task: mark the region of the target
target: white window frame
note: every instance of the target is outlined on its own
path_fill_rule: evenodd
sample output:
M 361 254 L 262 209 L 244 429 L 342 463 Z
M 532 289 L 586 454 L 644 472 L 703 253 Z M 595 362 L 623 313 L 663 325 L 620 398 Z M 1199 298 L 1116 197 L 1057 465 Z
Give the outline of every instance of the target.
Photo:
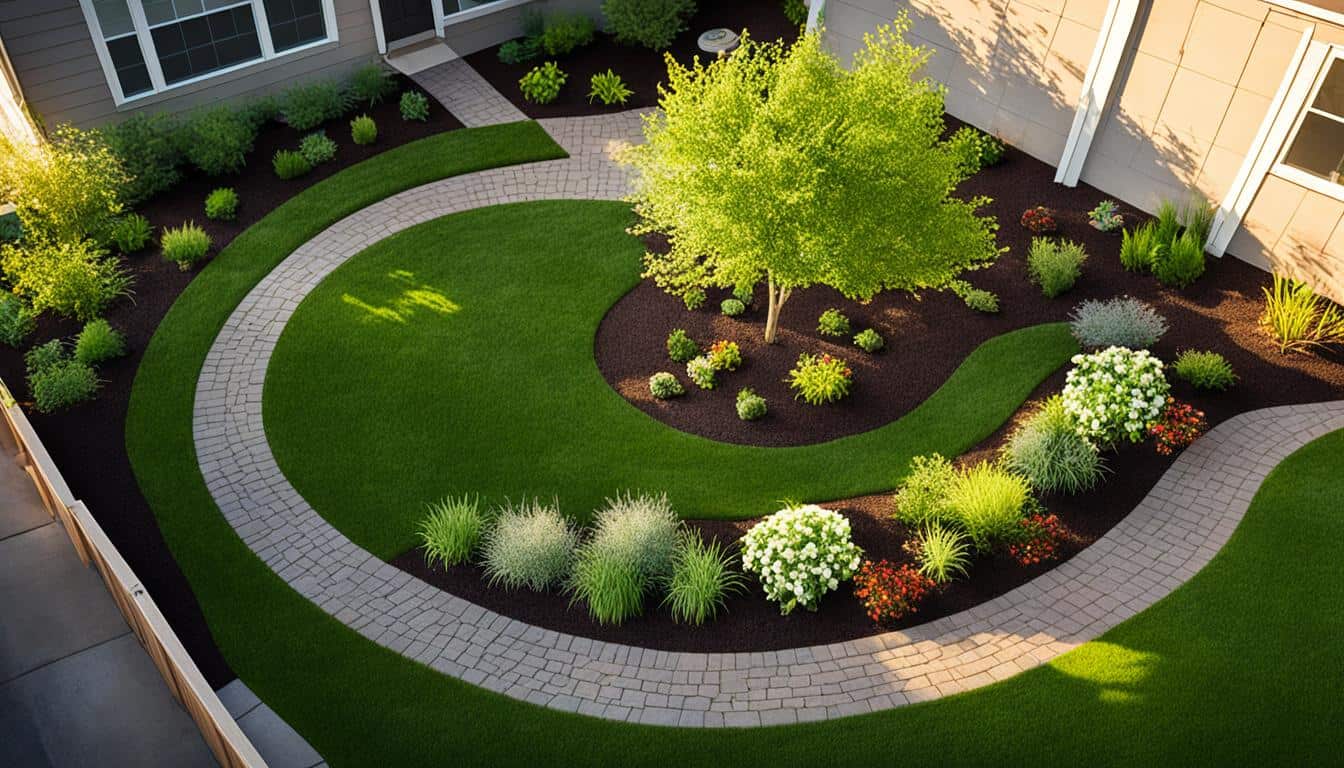
M 251 5 L 262 55 L 257 58 L 241 62 L 170 84 L 165 82 L 154 46 L 141 0 L 127 0 L 135 31 L 151 82 L 151 90 L 129 96 L 123 94 L 92 0 L 80 0 L 80 4 L 115 105 L 119 107 L 152 98 L 158 95 L 267 62 L 301 53 L 310 49 L 337 42 L 339 37 L 333 0 L 321 0 L 326 37 L 279 52 L 274 50 L 263 0 L 239 0 L 232 5 L 174 20 L 176 22 L 244 5 Z
M 1337 200 L 1344 201 L 1344 180 L 1333 182 L 1284 163 L 1286 156 L 1295 141 L 1308 114 L 1316 114 L 1338 122 L 1344 122 L 1344 116 L 1334 115 L 1315 109 L 1311 106 L 1319 93 L 1334 62 L 1344 59 L 1344 46 L 1331 46 L 1322 63 L 1310 90 L 1300 104 L 1296 105 L 1296 117 L 1270 171 L 1274 175 Z

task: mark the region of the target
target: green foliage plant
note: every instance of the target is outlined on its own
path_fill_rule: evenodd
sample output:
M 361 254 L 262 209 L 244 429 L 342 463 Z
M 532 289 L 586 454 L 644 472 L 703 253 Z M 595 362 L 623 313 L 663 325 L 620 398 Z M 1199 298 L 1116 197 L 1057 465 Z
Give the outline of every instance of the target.
M 790 388 L 794 390 L 796 399 L 801 399 L 811 405 L 820 405 L 837 401 L 847 396 L 852 389 L 852 370 L 844 360 L 825 354 L 818 356 L 802 353 L 794 368 L 789 372 L 788 381 Z
M 1133 349 L 1145 349 L 1154 345 L 1167 331 L 1168 325 L 1164 317 L 1152 306 L 1136 298 L 1126 296 L 1103 300 L 1087 300 L 1079 304 L 1070 316 L 1070 327 L 1073 334 L 1082 346 L 1088 349 L 1099 349 L 1115 346 Z
M 0 268 L 12 285 L 14 293 L 26 299 L 33 311 L 39 313 L 50 311 L 83 321 L 98 317 L 115 300 L 130 294 L 131 278 L 118 262 L 90 240 L 55 242 L 42 238 L 27 238 L 20 244 L 7 244 L 0 248 Z
M 687 22 L 696 10 L 696 0 L 605 0 L 601 7 L 608 26 L 618 42 L 629 45 L 639 45 L 655 50 L 664 50 L 670 46 L 678 34 L 687 28 Z
M 1028 503 L 1032 501 L 1029 485 L 1025 478 L 987 462 L 982 462 L 959 474 L 948 490 L 947 502 L 949 515 L 964 532 L 978 553 L 987 553 L 999 544 L 1012 543 L 1020 534 L 1022 521 L 1026 515 Z
M 8 291 L 0 291 L 0 343 L 16 348 L 20 347 L 29 334 L 35 329 L 35 315 L 19 297 Z
M 123 254 L 131 254 L 142 250 L 152 237 L 152 227 L 145 217 L 137 213 L 129 213 L 116 221 L 111 230 L 111 241 Z
M 93 399 L 96 394 L 100 384 L 93 368 L 83 362 L 70 358 L 66 358 L 30 375 L 28 382 L 36 411 L 43 413 L 51 413 Z
M 945 150 L 952 156 L 963 176 L 968 177 L 987 167 L 995 166 L 1001 161 L 1006 150 L 1002 141 L 971 126 L 963 126 L 951 135 L 945 144 Z
M 312 170 L 312 166 L 308 159 L 300 152 L 282 149 L 277 151 L 273 157 L 272 165 L 276 176 L 283 180 L 290 180 L 306 174 Z
M 804 0 L 784 0 L 783 5 L 783 12 L 788 21 L 795 26 L 803 26 L 807 21 L 809 10 Z
M 990 314 L 999 312 L 1000 307 L 997 295 L 988 290 L 975 287 L 965 280 L 958 279 L 950 282 L 947 287 L 962 300 L 965 305 L 974 311 Z
M 1121 265 L 1128 271 L 1141 272 L 1150 271 L 1157 257 L 1157 253 L 1160 248 L 1156 226 L 1153 221 L 1147 221 L 1132 230 L 1123 231 L 1120 252 Z
M 286 91 L 280 99 L 280 113 L 286 123 L 295 130 L 301 132 L 308 132 L 325 122 L 345 114 L 351 105 L 351 97 L 339 83 L 332 81 L 323 81 L 295 87 Z
M 669 334 L 666 343 L 669 358 L 675 362 L 684 363 L 699 354 L 699 348 L 695 341 L 691 339 L 684 329 L 677 328 Z
M 445 567 L 454 566 L 468 562 L 479 546 L 489 521 L 478 497 L 463 496 L 459 497 L 448 497 L 429 505 L 428 513 L 418 526 L 417 532 L 428 564 L 437 563 Z
M 591 537 L 578 548 L 568 586 L 575 602 L 582 601 L 587 605 L 590 615 L 601 624 L 617 624 L 642 612 L 645 594 L 672 575 L 678 546 L 682 535 L 682 526 L 665 495 L 656 496 L 628 494 L 607 500 L 605 507 L 597 512 Z
M 538 39 L 538 44 L 547 56 L 563 56 L 578 48 L 586 46 L 593 42 L 596 30 L 594 22 L 587 15 L 580 13 L 558 13 L 545 16 L 544 28 Z
M 752 421 L 760 419 L 766 415 L 768 408 L 767 400 L 749 388 L 743 388 L 736 396 L 735 407 L 738 417 L 744 421 Z
M 127 352 L 124 336 L 103 319 L 95 319 L 85 324 L 75 341 L 74 348 L 74 359 L 84 364 L 92 366 L 122 356 Z
M 708 297 L 703 289 L 692 289 L 682 295 L 683 302 L 687 310 L 693 311 L 703 306 Z
M 817 329 L 820 334 L 833 337 L 845 336 L 849 334 L 851 330 L 849 319 L 838 308 L 829 308 L 820 315 L 818 320 Z
M 508 502 L 493 512 L 494 524 L 483 537 L 481 548 L 484 570 L 488 583 L 510 589 L 527 588 L 534 591 L 542 591 L 561 584 L 570 574 L 574 552 L 578 539 L 575 529 L 560 513 L 554 503 L 546 504 L 534 499 L 516 503 Z
M 412 121 L 427 122 L 429 115 L 429 101 L 425 95 L 417 91 L 406 91 L 400 96 L 399 109 L 403 121 Z
M 554 61 L 549 61 L 532 69 L 519 80 L 520 89 L 525 99 L 538 104 L 546 104 L 554 101 L 558 96 L 561 88 L 567 80 L 567 76 Z
M 877 353 L 883 348 L 885 343 L 883 337 L 873 329 L 869 328 L 862 331 L 854 336 L 853 340 L 854 344 L 864 351 L 873 354 Z
M 920 572 L 938 584 L 946 584 L 958 576 L 966 576 L 970 561 L 969 548 L 963 535 L 954 528 L 934 523 L 919 532 L 917 539 L 919 555 L 917 559 Z
M 1191 239 L 1200 246 L 1201 251 L 1206 243 L 1212 227 L 1215 209 L 1204 197 L 1196 193 L 1191 195 L 1181 207 L 1180 216 L 1185 233 L 1190 235 Z
M 378 133 L 377 125 L 373 119 L 367 115 L 360 115 L 352 120 L 350 125 L 351 129 L 351 137 L 353 142 L 358 145 L 370 145 L 376 141 Z
M 746 307 L 741 301 L 735 298 L 729 298 L 723 300 L 720 305 L 721 313 L 726 316 L 734 317 L 742 315 L 745 311 Z
M 990 263 L 999 255 L 992 219 L 976 215 L 985 199 L 960 200 L 949 194 L 961 173 L 950 154 L 938 151 L 943 113 L 942 95 L 921 74 L 931 53 L 903 42 L 910 23 L 905 15 L 868 38 L 847 69 L 811 33 L 788 46 L 745 39 L 734 55 L 689 67 L 671 62 L 660 112 L 645 123 L 645 141 L 621 156 L 638 171 L 633 200 L 639 218 L 634 233 L 672 233 L 672 248 L 665 254 L 646 254 L 645 275 L 676 296 L 698 289 L 765 283 L 768 310 L 763 339 L 775 342 L 781 310 L 795 290 L 816 284 L 830 285 L 850 299 L 865 300 L 884 290 L 912 290 L 945 286 L 965 269 Z
M 1216 352 L 1208 351 L 1185 350 L 1178 355 L 1173 366 L 1173 371 L 1178 378 L 1188 382 L 1197 388 L 1216 391 L 1225 391 L 1235 384 L 1237 377 L 1232 367 L 1222 355 Z
M 187 222 L 176 228 L 165 228 L 160 240 L 163 258 L 178 265 L 179 269 L 186 271 L 206 256 L 212 244 L 212 238 L 200 227 L 193 222 Z
M 1156 250 L 1152 265 L 1152 273 L 1164 285 L 1180 288 L 1185 288 L 1192 284 L 1204 273 L 1206 265 L 1203 241 L 1191 230 L 1187 229 L 1165 246 Z
M 679 623 L 700 626 L 716 617 L 725 607 L 727 596 L 742 591 L 746 581 L 734 568 L 734 557 L 716 539 L 707 544 L 699 534 L 687 534 L 682 536 L 673 558 L 671 573 L 665 583 L 666 595 L 662 604 L 670 610 L 673 620 Z
M 178 145 L 188 162 L 206 175 L 215 176 L 236 173 L 245 166 L 247 155 L 252 151 L 258 131 L 258 124 L 246 115 L 231 108 L 221 106 L 197 112 L 183 123 L 176 135 Z
M 947 495 L 957 477 L 956 468 L 949 460 L 936 453 L 924 456 L 917 456 L 912 460 L 910 470 L 893 498 L 895 518 L 911 528 L 921 529 L 948 520 Z
M 236 217 L 239 202 L 237 192 L 232 188 L 225 187 L 213 190 L 206 198 L 204 203 L 206 217 L 213 220 L 233 221 Z
M 745 306 L 751 306 L 754 296 L 754 285 L 739 285 L 733 287 L 733 297 L 739 301 Z
M 174 187 L 180 180 L 180 166 L 185 160 L 183 151 L 176 141 L 178 122 L 175 117 L 162 113 L 152 115 L 138 112 L 120 123 L 100 129 L 111 151 L 116 155 L 128 177 L 121 189 L 121 199 L 125 205 L 136 205 Z
M 1088 255 L 1082 245 L 1073 241 L 1057 240 L 1046 238 L 1033 238 L 1028 255 L 1028 273 L 1032 282 L 1040 287 L 1047 299 L 1056 297 L 1072 288 L 1081 274 L 1081 268 Z
M 1105 474 L 1105 466 L 1098 449 L 1080 434 L 1077 422 L 1066 409 L 1060 396 L 1056 395 L 1048 399 L 1013 431 L 1002 451 L 1002 462 L 1007 469 L 1026 478 L 1033 488 L 1041 492 L 1074 494 L 1094 488 Z
M 312 167 L 333 159 L 337 151 L 337 144 L 326 135 L 324 131 L 320 131 L 304 136 L 299 145 L 299 152 Z
M 688 361 L 686 370 L 689 378 L 698 386 L 703 389 L 712 390 L 716 384 L 717 370 L 711 361 L 708 355 L 699 355 Z
M 706 354 L 712 367 L 717 371 L 734 371 L 742 364 L 743 360 L 739 345 L 735 342 L 724 340 L 713 342 Z
M 40 373 L 70 358 L 64 343 L 59 339 L 52 339 L 29 350 L 24 356 L 25 372 L 30 379 L 36 374 Z
M 356 104 L 362 104 L 369 108 L 375 106 L 395 93 L 397 85 L 390 70 L 378 63 L 371 63 L 353 71 L 348 84 L 348 100 Z
M 1281 354 L 1293 351 L 1303 352 L 1311 349 L 1344 343 L 1344 314 L 1338 306 L 1314 292 L 1309 284 L 1274 273 L 1272 288 L 1262 288 L 1266 298 L 1265 308 L 1260 319 L 1260 324 L 1277 344 Z
M 27 240 L 69 243 L 87 238 L 99 244 L 108 242 L 112 228 L 123 210 L 123 189 L 130 179 L 100 133 L 61 125 L 54 132 L 50 141 L 36 144 L 12 140 L 0 133 L 0 198 L 13 203 Z
M 1165 246 L 1173 241 L 1179 235 L 1181 227 L 1180 218 L 1180 208 L 1171 200 L 1162 200 L 1159 204 L 1155 219 L 1155 239 L 1158 244 Z
M 621 76 L 609 69 L 604 73 L 595 73 L 590 80 L 589 102 L 593 103 L 594 99 L 600 100 L 605 105 L 624 104 L 633 93 L 626 85 Z
M 650 393 L 657 399 L 663 400 L 683 395 L 685 391 L 684 387 L 674 374 L 665 371 L 653 374 L 649 380 Z
M 500 46 L 497 53 L 499 59 L 503 64 L 516 65 L 530 61 L 540 56 L 540 48 L 539 41 L 534 38 L 521 38 L 507 41 Z

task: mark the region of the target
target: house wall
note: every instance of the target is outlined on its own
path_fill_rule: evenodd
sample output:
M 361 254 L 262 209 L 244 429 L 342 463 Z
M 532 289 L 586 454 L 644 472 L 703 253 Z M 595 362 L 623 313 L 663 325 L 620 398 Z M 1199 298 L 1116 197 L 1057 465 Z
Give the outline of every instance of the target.
M 1164 198 L 1183 200 L 1195 189 L 1212 201 L 1223 201 L 1263 122 L 1306 26 L 1315 25 L 1314 39 L 1344 45 L 1344 29 L 1256 0 L 1153 0 L 1143 4 L 1109 102 L 1083 168 L 1082 181 L 1150 212 Z M 906 9 L 912 20 L 912 41 L 934 49 L 929 75 L 948 86 L 947 108 L 950 114 L 997 135 L 1053 166 L 1059 162 L 1107 2 L 1099 0 L 827 0 L 827 44 L 846 57 L 858 47 L 864 33 Z M 1269 174 L 1227 250 L 1236 257 L 1313 282 L 1321 292 L 1344 303 L 1344 202 Z
M 477 18 L 455 23 L 449 18 L 445 26 L 444 40 L 454 51 L 464 56 L 519 36 L 523 35 L 523 19 L 526 13 L 533 11 L 550 12 L 581 12 L 600 22 L 602 0 L 537 0 L 492 12 Z

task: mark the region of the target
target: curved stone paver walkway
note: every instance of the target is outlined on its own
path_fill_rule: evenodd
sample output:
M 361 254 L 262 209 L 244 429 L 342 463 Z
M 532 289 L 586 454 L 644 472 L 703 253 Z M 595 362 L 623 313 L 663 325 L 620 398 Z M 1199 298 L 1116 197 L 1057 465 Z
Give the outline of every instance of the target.
M 257 285 L 231 316 L 209 353 L 198 384 L 194 420 L 198 458 L 206 483 L 224 515 L 247 544 L 298 592 L 365 637 L 451 676 L 539 705 L 620 720 L 683 726 L 750 726 L 821 719 L 878 710 L 975 688 L 1031 668 L 1097 636 L 1165 596 L 1205 565 L 1229 538 L 1267 472 L 1298 447 L 1344 425 L 1344 401 L 1268 409 L 1240 415 L 1220 425 L 1182 454 L 1135 510 L 1093 546 L 1033 581 L 975 608 L 910 629 L 849 642 L 780 651 L 730 654 L 655 651 L 596 641 L 529 626 L 434 588 L 363 551 L 319 516 L 286 480 L 271 454 L 263 429 L 261 399 L 266 367 L 283 327 L 304 296 L 332 270 L 373 243 L 414 224 L 478 206 L 553 198 L 619 198 L 626 189 L 626 176 L 608 159 L 613 148 L 638 135 L 638 116 L 551 120 L 544 124 L 573 155 L 570 159 L 474 173 L 412 189 L 352 214 L 302 246 Z

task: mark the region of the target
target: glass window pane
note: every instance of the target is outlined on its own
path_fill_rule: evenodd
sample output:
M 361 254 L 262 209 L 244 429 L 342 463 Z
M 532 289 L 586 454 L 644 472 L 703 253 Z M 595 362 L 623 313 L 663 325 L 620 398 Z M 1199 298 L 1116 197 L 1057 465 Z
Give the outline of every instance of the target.
M 109 39 L 134 32 L 134 26 L 126 0 L 94 0 L 95 13 L 104 39 Z
M 202 0 L 173 0 L 173 4 L 175 11 L 175 17 L 179 19 L 201 13 L 204 9 Z
M 1308 112 L 1284 160 L 1285 164 L 1332 181 L 1336 181 L 1344 163 L 1344 123 L 1319 114 Z
M 138 40 L 133 34 L 107 42 L 108 53 L 116 72 L 123 95 L 127 97 L 150 91 L 152 86 Z
M 251 6 L 245 5 L 153 28 L 151 34 L 166 83 L 171 84 L 260 57 L 261 53 Z
M 173 9 L 172 0 L 141 0 L 146 17 L 147 23 L 152 26 L 157 24 L 174 20 L 176 17 Z
M 1344 117 L 1344 59 L 1335 59 L 1332 64 L 1319 92 L 1312 105 L 1316 109 Z
M 274 49 L 279 52 L 305 44 L 326 39 L 325 20 L 320 0 L 263 0 Z

